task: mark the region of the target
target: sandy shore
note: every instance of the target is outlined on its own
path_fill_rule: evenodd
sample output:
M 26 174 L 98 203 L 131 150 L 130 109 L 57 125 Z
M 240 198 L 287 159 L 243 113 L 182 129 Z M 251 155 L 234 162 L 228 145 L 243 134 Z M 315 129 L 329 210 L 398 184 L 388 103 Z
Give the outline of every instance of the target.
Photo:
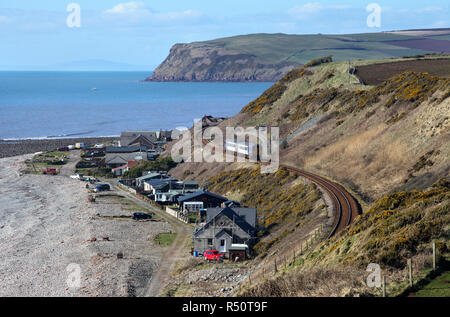
M 130 219 L 113 219 L 98 216 L 111 216 L 130 215 L 130 211 L 106 197 L 98 199 L 96 204 L 87 203 L 88 194 L 83 183 L 65 176 L 23 175 L 19 177 L 21 162 L 32 155 L 24 155 L 0 159 L 0 296 L 141 296 L 153 272 L 159 265 L 162 253 L 162 249 L 153 243 L 153 237 L 158 233 L 170 231 L 172 226 L 165 222 L 137 222 Z M 75 275 L 67 271 L 68 264 L 77 264 L 81 270 L 81 287 L 69 287 L 68 280 Z M 118 252 L 124 252 L 123 260 L 117 257 Z M 102 237 L 109 237 L 109 241 L 103 241 Z M 97 238 L 96 242 L 90 242 L 90 238 Z
M 34 153 L 41 151 L 49 151 L 65 146 L 72 145 L 79 142 L 82 142 L 86 144 L 95 144 L 102 143 L 113 140 L 120 139 L 117 137 L 93 137 L 91 138 L 79 138 L 47 139 L 38 139 L 16 140 L 4 140 L 0 139 L 0 158 L 16 156 L 25 154 Z

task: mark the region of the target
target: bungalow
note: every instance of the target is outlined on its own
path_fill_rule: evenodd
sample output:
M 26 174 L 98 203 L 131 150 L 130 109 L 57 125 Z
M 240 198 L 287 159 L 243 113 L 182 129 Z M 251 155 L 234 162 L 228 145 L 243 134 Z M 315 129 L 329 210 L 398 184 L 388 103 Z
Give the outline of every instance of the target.
M 120 142 L 119 141 L 120 146 L 127 146 L 133 144 L 133 142 L 146 142 L 151 141 L 149 142 L 166 141 L 170 141 L 171 131 L 165 131 L 162 130 L 158 131 L 125 131 L 121 133 Z
M 129 169 L 136 165 L 137 161 L 130 161 L 125 164 L 116 168 L 114 168 L 112 169 L 112 173 L 116 176 L 121 176 L 127 171 L 129 171 Z
M 166 179 L 170 177 L 167 174 L 158 172 L 151 172 L 148 174 L 146 174 L 140 177 L 136 178 L 136 186 L 139 188 L 144 189 L 144 182 L 152 180 L 157 180 Z
M 161 179 L 155 178 L 156 179 L 145 180 L 143 183 L 143 189 L 144 191 L 149 193 L 156 194 L 157 191 L 161 192 L 165 192 L 173 188 L 174 189 L 179 189 L 179 185 L 177 187 L 178 179 L 171 177 L 167 177 L 167 176 L 164 178 L 159 178 Z
M 232 208 L 226 207 L 220 209 L 214 216 L 210 217 L 206 224 L 193 234 L 194 243 L 194 250 L 202 253 L 208 250 L 213 249 L 223 253 L 228 254 L 232 245 L 240 244 L 240 245 L 244 244 L 250 249 L 254 243 L 256 235 L 256 231 L 255 227 L 251 225 Z M 251 219 L 256 219 L 256 209 L 250 207 L 246 215 Z
M 137 137 L 128 144 L 128 146 L 140 146 L 140 147 L 144 146 L 149 149 L 154 150 L 158 148 L 160 146 L 155 142 L 157 141 L 153 141 L 145 136 L 141 135 L 140 135 Z
M 183 213 L 197 213 L 200 209 L 209 208 L 219 207 L 224 202 L 229 200 L 224 197 L 215 194 L 204 190 L 200 190 L 192 194 L 183 196 L 178 199 L 178 203 Z
M 161 204 L 174 203 L 176 203 L 177 199 L 182 196 L 183 196 L 183 191 L 179 189 L 174 189 L 176 190 L 170 190 L 166 192 L 159 192 L 154 195 L 151 195 L 155 201 Z
M 145 152 L 133 152 L 131 153 L 107 153 L 105 157 L 105 165 L 109 168 L 114 168 L 122 166 L 126 164 L 130 161 L 148 160 L 147 159 L 147 153 Z

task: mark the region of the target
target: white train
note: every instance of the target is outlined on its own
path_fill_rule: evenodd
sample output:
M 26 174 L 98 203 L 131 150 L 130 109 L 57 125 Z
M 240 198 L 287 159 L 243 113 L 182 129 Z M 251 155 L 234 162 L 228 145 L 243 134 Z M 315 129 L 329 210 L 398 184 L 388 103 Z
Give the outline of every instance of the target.
M 256 152 L 256 156 L 258 157 L 258 150 L 259 148 L 257 144 L 255 144 L 247 142 L 239 142 L 235 140 L 226 140 L 225 143 L 225 150 L 238 154 L 245 155 L 243 156 L 249 157 Z

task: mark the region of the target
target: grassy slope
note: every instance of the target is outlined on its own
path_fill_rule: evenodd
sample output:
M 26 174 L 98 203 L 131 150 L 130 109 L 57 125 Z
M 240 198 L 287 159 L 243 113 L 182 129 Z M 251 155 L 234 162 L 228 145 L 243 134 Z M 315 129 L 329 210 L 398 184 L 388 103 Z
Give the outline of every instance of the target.
M 205 44 L 222 47 L 236 52 L 255 55 L 260 60 L 269 64 L 275 64 L 283 61 L 296 62 L 304 64 L 313 59 L 322 56 L 334 55 L 335 60 L 373 59 L 406 56 L 422 54 L 427 51 L 413 49 L 409 49 L 383 43 L 384 41 L 395 40 L 406 40 L 414 37 L 401 35 L 382 33 L 368 33 L 366 34 L 332 35 L 298 35 L 276 34 L 254 34 L 223 38 L 204 42 L 196 42 L 199 44 Z
M 448 159 L 450 152 L 450 145 L 446 140 L 449 134 L 450 90 L 450 81 L 427 74 L 415 73 L 400 74 L 391 80 L 376 86 L 365 86 L 360 84 L 357 77 L 348 73 L 348 64 L 344 62 L 335 62 L 307 68 L 302 72 L 297 70 L 297 78 L 291 74 L 288 82 L 282 80 L 265 92 L 261 97 L 250 103 L 233 120 L 232 124 L 248 126 L 266 125 L 280 126 L 281 138 L 289 137 L 289 147 L 281 153 L 281 161 L 336 179 L 368 202 L 391 190 L 398 188 L 423 188 L 432 184 L 441 176 L 447 176 L 450 170 Z M 352 66 L 399 61 L 403 59 L 353 62 Z M 310 121 L 320 119 L 311 127 L 298 135 L 292 133 Z M 429 159 L 428 165 L 419 163 Z
M 440 181 L 428 189 L 421 191 L 402 192 L 384 196 L 372 204 L 370 210 L 357 219 L 354 225 L 331 239 L 318 244 L 278 274 L 263 278 L 259 277 L 252 286 L 243 285 L 239 294 L 246 296 L 303 296 L 320 295 L 324 296 L 363 295 L 379 295 L 381 290 L 368 288 L 364 282 L 368 274 L 364 270 L 370 262 L 380 264 L 383 273 L 388 279 L 388 295 L 393 296 L 401 294 L 407 287 L 407 276 L 406 259 L 413 258 L 414 282 L 420 281 L 431 270 L 431 239 L 437 240 L 438 255 L 441 260 L 449 256 L 450 190 L 450 181 Z M 435 296 L 442 295 L 443 290 L 436 290 L 432 293 L 425 291 L 431 288 L 426 286 L 423 290 L 417 293 L 418 296 L 424 293 Z

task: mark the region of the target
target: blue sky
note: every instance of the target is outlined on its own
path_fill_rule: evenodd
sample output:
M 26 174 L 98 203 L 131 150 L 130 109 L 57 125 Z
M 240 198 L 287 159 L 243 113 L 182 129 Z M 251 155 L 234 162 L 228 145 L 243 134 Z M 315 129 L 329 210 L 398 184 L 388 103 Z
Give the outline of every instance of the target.
M 307 34 L 322 33 L 327 34 L 357 33 L 416 28 L 450 27 L 449 0 L 420 1 L 414 0 L 365 1 L 361 0 L 349 1 L 236 0 L 218 1 L 194 0 L 188 1 L 168 0 L 164 1 L 148 0 L 137 1 L 85 0 L 41 0 L 37 1 L 9 0 L 0 0 L 0 69 L 19 69 L 62 64 L 74 61 L 93 60 L 106 60 L 135 65 L 144 65 L 151 69 L 158 65 L 167 55 L 171 46 L 176 43 L 199 41 L 234 35 L 253 33 L 272 33 Z M 369 28 L 366 23 L 367 15 L 366 6 L 374 1 L 382 7 L 381 28 Z M 81 9 L 81 28 L 68 28 L 65 20 L 69 14 L 66 10 L 67 5 L 72 2 L 79 4 Z

